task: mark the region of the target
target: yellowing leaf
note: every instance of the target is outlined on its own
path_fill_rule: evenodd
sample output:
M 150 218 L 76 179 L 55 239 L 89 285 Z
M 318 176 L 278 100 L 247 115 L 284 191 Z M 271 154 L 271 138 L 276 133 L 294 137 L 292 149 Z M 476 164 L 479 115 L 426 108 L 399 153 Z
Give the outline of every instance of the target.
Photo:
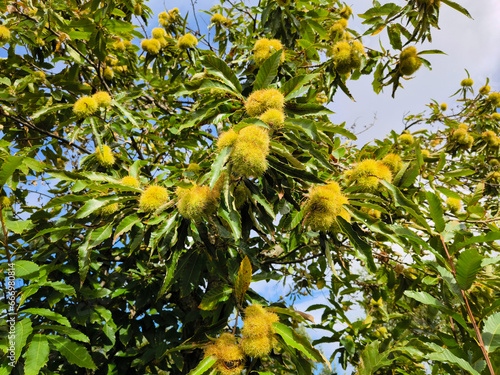
M 252 266 L 249 259 L 246 255 L 242 261 L 239 269 L 237 278 L 235 284 L 235 294 L 236 300 L 238 304 L 242 304 L 244 300 L 244 297 L 249 287 L 251 281 L 252 273 Z
M 380 33 L 385 27 L 385 25 L 383 25 L 379 27 L 376 31 L 371 34 L 371 36 L 374 36 Z

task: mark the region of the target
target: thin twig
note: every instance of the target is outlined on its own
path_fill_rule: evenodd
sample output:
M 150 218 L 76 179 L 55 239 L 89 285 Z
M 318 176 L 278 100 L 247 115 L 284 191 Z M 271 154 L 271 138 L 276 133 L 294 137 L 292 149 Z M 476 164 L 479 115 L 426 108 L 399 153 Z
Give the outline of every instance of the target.
M 193 15 L 195 19 L 197 26 L 198 30 L 197 30 L 199 35 L 201 35 L 200 27 L 198 21 L 196 14 L 196 10 L 195 7 L 194 2 L 195 1 L 191 0 L 191 4 L 193 9 Z
M 278 262 L 274 261 L 270 263 L 274 264 L 290 264 L 299 263 L 315 259 L 322 255 L 323 254 L 318 254 L 305 258 L 292 261 L 288 261 Z
M 9 114 L 4 111 L 0 110 L 0 115 L 3 115 L 20 124 L 38 132 L 49 136 L 58 140 L 83 152 L 87 154 L 91 154 L 92 153 L 85 148 L 71 142 L 66 139 L 55 134 L 40 128 L 28 121 Z
M 70 43 L 68 39 L 61 41 L 74 50 L 75 52 L 95 69 L 99 79 L 105 88 L 108 93 L 111 93 L 111 89 L 107 84 L 101 73 L 100 68 L 100 60 L 98 65 L 93 61 L 86 55 L 81 52 L 78 48 Z M 52 29 L 49 23 L 45 28 L 54 35 L 59 37 L 63 34 Z M 34 23 L 39 22 L 35 19 L 26 14 L 22 13 L 20 14 Z
M 163 104 L 156 100 L 152 97 L 148 95 L 144 94 L 137 99 L 147 102 L 149 104 L 153 104 L 164 111 L 169 114 L 172 114 L 173 112 L 169 107 Z
M 496 217 L 498 218 L 493 218 L 482 220 L 461 220 L 462 222 L 471 223 L 482 223 L 486 224 L 487 223 L 496 221 L 500 220 L 500 217 Z
M 233 329 L 233 335 L 235 335 L 237 327 L 238 319 L 239 315 L 239 311 L 238 309 L 236 310 L 235 323 Z

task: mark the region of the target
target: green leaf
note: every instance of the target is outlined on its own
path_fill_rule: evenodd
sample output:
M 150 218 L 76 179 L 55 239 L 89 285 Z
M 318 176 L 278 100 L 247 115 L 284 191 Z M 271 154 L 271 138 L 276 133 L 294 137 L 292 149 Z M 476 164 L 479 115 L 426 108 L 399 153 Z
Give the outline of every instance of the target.
M 217 361 L 217 358 L 214 356 L 208 356 L 210 357 L 205 357 L 197 366 L 196 368 L 190 371 L 188 375 L 201 375 L 208 371 Z
M 84 58 L 70 45 L 68 44 L 66 44 L 66 48 L 68 53 L 74 61 L 78 64 L 83 65 L 85 62 Z
M 3 162 L 1 165 L 0 174 L 0 186 L 1 186 L 5 185 L 7 181 L 13 174 L 17 168 L 21 165 L 23 161 L 23 157 L 20 157 L 9 155 Z
M 33 262 L 24 260 L 16 260 L 18 261 L 14 261 L 15 268 L 15 274 L 17 278 L 24 278 L 29 279 L 34 277 L 39 271 L 39 266 Z
M 160 226 L 156 230 L 152 232 L 149 243 L 149 247 L 152 249 L 156 249 L 161 240 L 167 235 L 173 231 L 176 226 L 178 217 L 176 213 L 165 221 L 166 216 L 159 216 L 162 222 Z
M 28 317 L 19 321 L 15 323 L 15 359 L 16 364 L 22 352 L 22 350 L 26 344 L 27 339 L 29 335 L 33 332 L 32 323 Z
M 391 45 L 394 49 L 396 49 L 401 50 L 402 48 L 401 33 L 399 29 L 399 25 L 389 25 L 387 29 L 388 34 Z
M 241 85 L 233 70 L 222 60 L 212 55 L 206 55 L 202 61 L 203 65 L 207 68 L 208 73 L 212 74 L 220 78 L 227 84 L 234 88 L 238 93 L 241 93 L 242 89 Z
M 462 248 L 467 247 L 470 245 L 478 243 L 490 242 L 500 240 L 500 231 L 491 231 L 486 234 L 487 235 L 482 235 L 470 237 L 470 238 L 463 242 L 461 242 L 452 246 L 454 250 L 458 250 Z
M 439 199 L 437 195 L 432 192 L 428 191 L 426 195 L 429 206 L 431 218 L 432 218 L 435 224 L 435 227 L 438 232 L 444 231 L 445 227 L 445 221 L 443 216 L 443 212 L 441 200 Z
M 426 358 L 430 360 L 446 363 L 450 363 L 458 366 L 474 375 L 480 375 L 469 363 L 468 361 L 458 357 L 449 350 L 442 347 L 434 343 L 424 343 L 430 349 L 434 351 L 426 355 Z
M 22 287 L 20 296 L 19 301 L 19 305 L 17 306 L 23 306 L 24 302 L 31 296 L 35 294 L 39 290 L 40 286 L 39 284 L 35 283 L 31 283 L 30 285 Z
M 281 90 L 285 97 L 285 100 L 289 100 L 294 98 L 300 93 L 301 89 L 308 84 L 310 84 L 316 78 L 317 78 L 319 74 L 308 74 L 296 76 L 287 81 L 281 88 Z
M 131 112 L 127 109 L 120 103 L 116 102 L 118 101 L 113 101 L 112 103 L 121 113 L 125 119 L 126 120 L 130 121 L 134 127 L 139 128 L 140 126 L 139 124 Z
M 47 336 L 51 345 L 57 349 L 68 361 L 69 363 L 74 364 L 80 367 L 89 369 L 93 370 L 97 368 L 89 353 L 85 347 L 74 342 L 66 338 L 59 336 L 51 335 Z
M 264 89 L 268 87 L 274 79 L 276 77 L 281 57 L 284 52 L 282 49 L 276 52 L 265 61 L 259 69 L 253 85 L 253 91 Z
M 212 166 L 210 174 L 210 188 L 213 188 L 218 180 L 221 174 L 223 166 L 225 165 L 229 158 L 231 152 L 231 148 L 229 147 L 225 147 L 219 154 L 213 163 Z
M 183 252 L 179 251 L 175 251 L 177 252 L 174 252 L 169 261 L 167 262 L 166 267 L 165 278 L 164 278 L 162 286 L 158 294 L 157 299 L 157 300 L 163 296 L 170 288 L 173 282 L 173 278 L 175 273 L 175 269 L 177 268 L 177 264 L 179 259 Z
M 327 265 L 328 264 L 333 275 L 338 279 L 340 279 L 335 268 L 335 265 L 333 260 L 332 253 L 330 249 L 330 247 L 327 241 L 325 241 L 325 253 L 327 261 Z
M 289 357 L 295 367 L 294 371 L 294 375 L 308 375 L 313 374 L 312 363 L 308 360 L 298 355 L 295 349 L 288 345 L 281 336 L 277 335 L 275 337 L 280 347 L 284 348 L 285 354 L 288 358 Z
M 474 193 L 470 200 L 468 201 L 468 205 L 471 206 L 475 205 L 483 196 L 484 191 L 485 187 L 485 183 L 483 182 L 479 182 L 476 186 Z
M 453 191 L 443 187 L 436 187 L 436 191 L 437 190 L 447 197 L 451 198 L 460 199 L 461 201 L 462 197 L 459 194 Z
M 424 304 L 436 307 L 439 307 L 444 306 L 442 303 L 432 296 L 426 292 L 423 292 L 409 291 L 408 290 L 404 292 L 405 295 L 418 301 Z
M 496 256 L 498 257 L 487 257 L 482 260 L 481 266 L 484 267 L 491 264 L 495 264 L 500 263 L 500 256 Z
M 377 269 L 374 261 L 371 247 L 367 243 L 361 239 L 348 222 L 344 219 L 338 215 L 337 220 L 338 224 L 340 225 L 343 231 L 348 237 L 350 241 L 354 248 L 361 251 L 360 257 L 366 264 L 371 272 L 376 272 Z
M 180 280 L 180 294 L 181 298 L 188 296 L 191 292 L 198 284 L 200 276 L 202 265 L 206 259 L 203 253 L 199 252 L 193 252 L 184 258 L 181 262 L 178 267 L 177 274 Z M 203 226 L 198 226 L 198 234 L 201 236 L 200 232 L 203 233 Z
M 426 50 L 420 51 L 419 50 L 418 55 L 431 54 L 442 54 L 446 55 L 446 53 L 440 50 L 434 49 L 432 50 Z
M 447 269 L 441 266 L 435 266 L 436 269 L 442 278 L 448 285 L 453 294 L 463 303 L 464 303 L 463 296 L 460 287 L 457 282 L 456 279 L 451 272 Z
M 66 335 L 75 340 L 80 341 L 86 343 L 90 343 L 90 341 L 88 337 L 87 336 L 76 329 L 69 327 L 65 326 L 53 325 L 49 325 L 43 324 L 45 325 L 35 326 L 34 329 L 37 330 L 51 330 L 57 332 L 61 334 Z
M 316 116 L 333 114 L 334 112 L 330 110 L 322 105 L 311 103 L 300 103 L 288 102 L 285 109 L 286 111 L 298 116 L 316 115 Z
M 68 108 L 73 106 L 73 104 L 55 104 L 57 105 L 52 105 L 41 109 L 37 111 L 33 114 L 31 116 L 32 120 L 36 120 L 37 119 L 43 115 L 55 112 L 57 112 L 63 109 Z
M 108 338 L 111 343 L 111 345 L 105 345 L 110 348 L 111 348 L 115 345 L 116 341 L 116 326 L 111 324 L 107 324 L 109 323 L 105 324 L 103 328 L 103 332 L 107 338 Z
M 317 129 L 323 132 L 328 133 L 339 134 L 351 140 L 357 140 L 357 136 L 349 130 L 345 129 L 344 125 L 333 125 L 326 123 L 317 123 Z
M 379 352 L 380 341 L 373 341 L 366 346 L 362 352 L 360 358 L 357 375 L 370 375 L 374 374 L 377 370 L 392 363 L 392 360 L 388 360 L 387 358 L 391 351 L 387 351 L 382 353 Z
M 286 159 L 292 166 L 298 169 L 303 170 L 305 169 L 305 167 L 299 160 L 294 157 L 286 147 L 279 143 L 274 141 L 271 141 L 270 145 L 270 149 L 272 154 L 281 156 L 281 157 Z
M 1 77 L 0 79 L 0 83 L 1 83 L 7 86 L 11 86 L 12 84 L 11 80 L 9 78 L 5 77 Z
M 278 172 L 282 173 L 291 177 L 299 178 L 304 181 L 323 184 L 325 182 L 313 174 L 309 172 L 295 168 L 289 165 L 283 163 L 277 159 L 271 156 L 267 157 L 270 166 Z
M 439 283 L 440 279 L 436 277 L 432 276 L 427 276 L 423 278 L 422 281 L 425 285 L 437 285 Z
M 481 268 L 481 264 L 483 257 L 478 253 L 477 249 L 472 248 L 463 251 L 459 256 L 456 266 L 456 276 L 458 284 L 462 290 L 468 290 L 472 284 L 475 280 L 477 274 Z
M 77 293 L 75 293 L 75 289 L 70 285 L 65 284 L 64 282 L 59 281 L 51 282 L 53 281 L 49 281 L 39 284 L 42 286 L 49 286 L 60 292 L 65 294 L 66 295 L 73 296 Z
M 447 172 L 446 172 L 442 175 L 445 177 L 450 177 L 448 178 L 455 177 L 460 177 L 472 175 L 476 173 L 476 171 L 469 169 L 459 169 Z
M 203 310 L 214 310 L 220 302 L 227 301 L 231 295 L 234 290 L 227 285 L 219 285 L 213 289 L 209 290 L 203 297 L 201 302 L 199 308 Z
M 18 220 L 9 220 L 9 218 L 6 218 L 5 225 L 7 229 L 17 234 L 21 234 L 26 231 L 32 229 L 34 226 L 32 221 L 30 220 L 24 220 L 26 221 Z
M 233 199 L 230 193 L 229 188 L 229 180 L 224 181 L 223 192 L 223 198 L 219 207 L 218 213 L 219 217 L 223 218 L 227 222 L 231 228 L 234 239 L 237 241 L 241 238 L 241 217 L 238 211 L 234 208 Z
M 306 133 L 311 139 L 316 141 L 319 140 L 319 136 L 317 127 L 316 122 L 311 120 L 302 118 L 292 119 L 291 118 L 286 120 L 285 126 L 288 128 L 297 129 L 298 131 L 302 131 Z
M 47 167 L 48 166 L 44 163 L 34 159 L 27 157 L 23 159 L 23 165 L 26 166 L 36 172 L 40 172 L 44 171 Z
M 340 77 L 340 75 L 337 75 L 335 82 L 345 94 L 354 102 L 355 100 L 348 88 L 344 82 Z
M 89 248 L 93 248 L 112 236 L 113 224 L 111 223 L 109 224 L 99 228 L 95 229 L 90 237 L 90 239 Z
M 106 204 L 106 202 L 104 201 L 93 199 L 89 199 L 91 200 L 87 200 L 85 204 L 80 208 L 75 217 L 78 219 L 84 218 L 88 216 Z
M 469 330 L 468 326 L 463 317 L 451 309 L 447 308 L 443 303 L 435 298 L 429 294 L 425 292 L 421 292 L 409 291 L 408 290 L 404 292 L 405 295 L 418 301 L 424 304 L 435 307 L 444 313 L 449 315 L 463 327 L 467 330 Z
M 66 326 L 71 327 L 71 325 L 67 318 L 60 314 L 44 308 L 31 308 L 20 311 L 20 314 L 24 314 L 39 315 L 54 321 L 58 322 L 58 323 Z
M 449 0 L 442 0 L 442 4 L 443 3 L 458 11 L 468 17 L 472 19 L 472 17 L 468 11 L 460 5 L 453 1 Z
M 11 373 L 14 368 L 14 367 L 10 365 L 11 363 L 11 361 L 6 357 L 8 356 L 3 356 L 3 360 L 0 360 L 0 375 L 7 375 L 11 374 Z
M 374 17 L 385 16 L 396 13 L 397 12 L 401 9 L 401 7 L 393 3 L 389 3 L 381 5 L 380 4 L 379 2 L 376 2 L 377 6 L 375 6 L 369 9 L 363 14 L 361 14 L 357 15 L 361 18 L 365 19 L 369 19 Z
M 498 312 L 485 319 L 482 334 L 482 338 L 486 349 L 490 354 L 500 347 L 500 312 Z
M 73 31 L 69 31 L 68 34 L 72 40 L 81 39 L 86 40 L 90 40 L 92 33 L 91 31 L 87 31 L 71 30 Z
M 398 188 L 388 182 L 384 180 L 379 181 L 388 189 L 392 196 L 397 207 L 403 207 L 406 211 L 416 219 L 418 223 L 424 227 L 430 232 L 432 231 L 427 222 L 422 216 L 419 209 L 417 205 L 404 196 Z
M 229 93 L 239 97 L 241 96 L 233 90 L 232 86 L 213 80 L 209 79 L 204 79 L 198 90 L 207 90 L 215 89 Z
M 113 239 L 113 243 L 115 243 L 120 236 L 125 233 L 131 230 L 133 226 L 141 222 L 141 218 L 139 218 L 137 214 L 133 214 L 124 218 L 117 227 L 115 231 L 115 234 Z
M 29 348 L 26 353 L 25 358 L 24 375 L 35 375 L 39 374 L 40 369 L 47 363 L 49 356 L 50 351 L 48 342 L 46 336 L 41 334 L 35 334 L 32 339 Z
M 85 280 L 89 269 L 90 263 L 91 248 L 89 247 L 90 239 L 92 234 L 92 230 L 88 231 L 85 241 L 78 248 L 78 262 L 80 281 L 82 285 Z
M 327 170 L 332 170 L 336 169 L 329 163 L 328 156 L 318 150 L 317 144 L 310 142 L 306 139 L 301 138 L 303 137 L 297 137 L 295 134 L 291 133 L 286 135 L 286 138 L 290 140 L 296 144 L 298 148 L 308 152 L 313 158 Z
M 275 214 L 271 205 L 263 195 L 252 192 L 252 198 L 256 200 L 274 220 L 276 218 L 275 215 Z
M 320 362 L 329 365 L 329 361 L 316 349 L 312 345 L 307 338 L 301 335 L 296 332 L 291 328 L 281 323 L 277 322 L 273 323 L 276 333 L 280 335 L 286 343 L 288 345 L 302 352 L 305 356 L 314 361 Z

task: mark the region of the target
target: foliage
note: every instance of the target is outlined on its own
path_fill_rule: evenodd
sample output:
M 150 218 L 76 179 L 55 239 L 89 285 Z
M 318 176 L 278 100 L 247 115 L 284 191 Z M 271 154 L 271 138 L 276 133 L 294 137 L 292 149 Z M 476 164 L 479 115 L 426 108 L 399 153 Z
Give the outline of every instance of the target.
M 393 96 L 407 77 L 430 63 L 421 56 L 441 51 L 421 51 L 414 45 L 430 39 L 442 9 L 450 7 L 468 16 L 467 11 L 451 0 L 410 0 L 399 4 L 377 2 L 360 17 L 369 29 L 361 35 L 349 26 L 353 10 L 338 1 L 261 1 L 258 6 L 224 2 L 208 11 L 211 34 L 190 28 L 186 15 L 173 8 L 153 17 L 148 6 L 137 0 L 29 0 L 1 6 L 0 117 L 2 126 L 0 182 L 3 187 L 0 200 L 2 289 L 6 294 L 8 264 L 14 262 L 18 281 L 15 307 L 15 366 L 9 366 L 7 329 L 0 336 L 0 374 L 149 374 L 311 374 L 320 363 L 328 374 L 331 362 L 359 373 L 432 374 L 493 374 L 500 371 L 499 189 L 499 93 L 465 84 L 455 93 L 459 107 L 451 114 L 445 105 L 432 102 L 427 113 L 408 117 L 405 131 L 357 148 L 349 142 L 357 138 L 345 126 L 331 123 L 327 106 L 337 94 L 350 96 L 348 82 L 370 74 L 375 92 L 391 85 Z M 322 310 L 321 322 L 289 306 L 294 299 L 328 287 L 328 304 L 309 305 L 308 311 Z M 252 288 L 262 280 L 285 283 L 291 288 L 288 297 L 269 302 Z M 361 41 L 386 31 L 391 48 L 367 49 Z M 303 332 L 304 325 L 322 330 L 323 337 L 312 342 Z M 339 347 L 328 360 L 316 346 L 334 342 Z M 7 294 L 0 304 L 2 323 L 10 317 Z M 366 319 L 351 321 L 347 310 L 366 310 Z M 413 130 L 416 125 L 437 125 L 437 131 Z M 149 40 L 145 23 L 155 30 Z

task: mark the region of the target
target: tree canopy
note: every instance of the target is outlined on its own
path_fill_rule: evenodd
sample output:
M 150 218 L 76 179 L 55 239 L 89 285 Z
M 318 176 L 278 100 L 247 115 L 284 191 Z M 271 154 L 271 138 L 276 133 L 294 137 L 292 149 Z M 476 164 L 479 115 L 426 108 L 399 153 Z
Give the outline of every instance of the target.
M 226 0 L 203 13 L 211 25 L 204 30 L 174 7 L 154 16 L 146 3 L 138 0 L 22 0 L 0 6 L 0 152 L 1 286 L 0 374 L 76 374 L 328 374 L 491 374 L 500 373 L 500 215 L 499 94 L 485 82 L 478 85 L 466 77 L 454 95 L 458 109 L 432 101 L 425 112 L 405 118 L 406 130 L 360 146 L 350 128 L 330 121 L 336 97 L 349 94 L 349 83 L 365 75 L 372 77 L 372 90 L 397 95 L 407 79 L 416 79 L 438 50 L 421 50 L 421 42 L 430 41 L 441 11 L 457 11 L 471 17 L 465 8 L 450 0 L 375 1 L 364 14 L 338 0 L 262 0 L 256 5 Z M 290 294 L 275 301 L 251 287 L 258 282 L 283 283 L 290 288 Z M 327 304 L 310 304 L 306 312 L 292 309 L 293 300 L 326 290 Z M 376 49 L 364 47 L 364 41 L 386 35 L 388 44 Z M 361 19 L 366 31 L 350 28 L 353 18 Z M 321 351 L 322 344 L 336 346 L 331 358 Z M 323 337 L 312 340 L 305 329 L 316 329 Z M 359 310 L 364 318 L 353 320 L 348 310 Z M 17 280 L 13 289 L 9 276 L 13 267 Z M 321 310 L 321 321 L 314 321 L 311 312 Z

